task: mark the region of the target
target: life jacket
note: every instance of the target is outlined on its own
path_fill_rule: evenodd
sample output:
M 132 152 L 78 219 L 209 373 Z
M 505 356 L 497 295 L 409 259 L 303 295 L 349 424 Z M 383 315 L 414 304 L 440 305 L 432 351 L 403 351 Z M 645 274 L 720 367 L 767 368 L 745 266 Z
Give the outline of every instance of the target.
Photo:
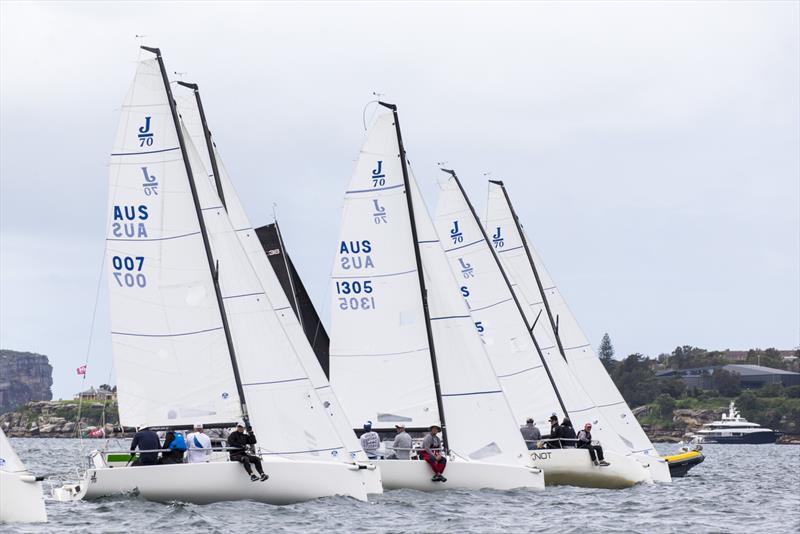
M 170 443 L 169 448 L 173 450 L 182 451 L 186 451 L 187 448 L 185 440 L 182 434 L 176 433 L 172 442 Z

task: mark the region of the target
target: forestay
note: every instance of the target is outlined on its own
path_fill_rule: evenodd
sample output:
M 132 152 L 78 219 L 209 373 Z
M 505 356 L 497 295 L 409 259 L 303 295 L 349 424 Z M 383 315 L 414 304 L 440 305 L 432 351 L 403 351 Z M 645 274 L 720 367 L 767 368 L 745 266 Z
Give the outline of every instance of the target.
M 361 449 L 351 425 L 332 390 L 323 372 L 281 285 L 248 218 L 217 149 L 216 144 L 212 143 L 219 172 L 219 180 L 222 187 L 227 214 L 239 242 L 246 255 L 264 293 L 264 297 L 272 309 L 288 340 L 292 350 L 310 381 L 343 446 L 351 454 L 338 456 L 343 460 L 348 460 L 354 457 L 361 460 L 366 460 L 366 456 Z M 216 187 L 209 158 L 203 127 L 194 98 L 178 97 L 178 102 L 183 120 L 190 137 L 199 151 L 210 187 Z
M 282 327 L 224 208 L 210 181 L 206 179 L 196 179 L 196 187 L 214 258 L 217 263 L 220 287 L 252 424 L 257 433 L 261 450 L 264 454 L 310 456 L 319 459 L 338 459 L 345 448 L 331 423 L 307 373 Z M 185 130 L 184 137 L 187 141 L 187 150 L 192 169 L 197 176 L 207 175 L 197 150 Z
M 370 419 L 376 429 L 393 429 L 396 423 L 403 422 L 408 427 L 426 427 L 439 421 L 428 343 L 397 138 L 392 114 L 381 114 L 376 119 L 367 136 L 345 195 L 339 240 L 331 278 L 331 321 L 330 370 L 331 382 L 350 420 L 358 425 Z
M 558 331 L 570 369 L 601 415 L 601 422 L 619 438 L 621 444 L 618 448 L 610 439 L 611 432 L 605 431 L 609 438 L 603 437 L 604 442 L 609 441 L 610 449 L 625 453 L 657 453 L 603 366 L 549 274 L 529 239 L 518 231 L 508 202 L 501 184 L 492 182 L 489 186 L 486 225 L 487 230 L 509 276 L 518 287 L 526 302 L 526 314 L 530 321 L 541 313 L 538 328 L 546 329 L 551 340 L 555 338 L 554 332 L 522 240 L 527 244 L 538 273 L 554 319 L 558 317 Z
M 125 99 L 111 157 L 109 173 L 109 212 L 106 248 L 114 364 L 118 388 L 120 421 L 123 426 L 169 426 L 234 422 L 241 417 L 240 405 L 220 314 L 187 175 L 157 59 L 140 62 L 132 85 Z

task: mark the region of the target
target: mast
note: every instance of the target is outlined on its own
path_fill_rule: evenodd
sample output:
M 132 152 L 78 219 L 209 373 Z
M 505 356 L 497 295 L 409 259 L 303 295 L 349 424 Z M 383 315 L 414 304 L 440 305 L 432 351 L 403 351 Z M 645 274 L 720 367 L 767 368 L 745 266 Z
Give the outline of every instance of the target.
M 406 160 L 406 155 L 402 140 L 399 118 L 396 105 L 383 102 L 379 102 L 380 105 L 391 110 L 393 114 L 401 161 L 401 165 L 406 193 L 408 210 L 417 270 L 427 335 L 436 397 L 442 433 L 442 443 L 445 451 L 449 450 L 446 428 L 445 416 L 442 399 L 441 388 L 432 330 L 422 263 L 418 243 L 418 239 L 409 177 Z
M 511 213 L 526 254 L 529 264 L 532 270 L 547 313 L 550 324 L 555 336 L 559 351 L 565 361 L 567 360 L 560 336 L 557 322 L 553 315 L 539 274 L 523 232 L 517 216 L 503 182 L 499 181 L 490 180 L 490 182 L 500 186 L 507 204 Z
M 221 183 L 218 166 L 214 150 L 214 146 L 211 137 L 211 133 L 208 127 L 202 103 L 199 92 L 199 87 L 197 84 L 178 81 L 178 84 L 193 90 L 200 116 L 205 138 L 205 143 L 207 148 L 218 195 L 222 205 L 227 210 L 223 189 Z
M 273 205 L 273 215 L 277 238 L 283 259 L 292 296 L 295 306 L 295 311 L 302 330 L 304 334 L 306 333 L 302 317 L 299 301 L 295 287 L 291 270 L 288 262 L 288 258 L 285 246 L 282 240 L 282 236 L 280 231 L 276 212 Z
M 202 213 L 199 199 L 195 184 L 194 177 L 189 159 L 177 109 L 161 54 L 160 49 L 142 46 L 142 49 L 155 54 L 158 61 L 174 124 L 176 131 L 183 160 L 203 241 L 209 268 L 213 282 L 217 301 L 224 331 L 233 372 L 240 401 L 243 422 L 249 427 L 249 418 L 242 384 L 227 316 L 224 306 L 218 276 L 218 263 L 214 261 L 210 246 L 210 242 Z
M 441 168 L 441 170 L 451 176 L 455 181 L 479 229 L 484 240 L 492 254 L 498 268 L 499 269 L 517 307 L 519 313 L 531 338 L 544 367 L 558 400 L 562 410 L 566 417 L 569 417 L 565 404 L 556 385 L 548 365 L 533 332 L 533 327 L 529 324 L 520 302 L 501 263 L 498 255 L 491 243 L 482 224 L 479 219 L 475 210 L 454 170 Z

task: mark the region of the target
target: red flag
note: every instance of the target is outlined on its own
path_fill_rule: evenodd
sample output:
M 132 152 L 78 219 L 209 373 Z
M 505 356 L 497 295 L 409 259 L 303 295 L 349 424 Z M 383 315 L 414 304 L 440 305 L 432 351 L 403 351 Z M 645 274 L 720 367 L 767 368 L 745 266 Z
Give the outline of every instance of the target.
M 76 369 L 78 375 L 82 375 L 85 376 L 86 374 L 86 368 L 87 366 L 85 364 L 80 366 Z

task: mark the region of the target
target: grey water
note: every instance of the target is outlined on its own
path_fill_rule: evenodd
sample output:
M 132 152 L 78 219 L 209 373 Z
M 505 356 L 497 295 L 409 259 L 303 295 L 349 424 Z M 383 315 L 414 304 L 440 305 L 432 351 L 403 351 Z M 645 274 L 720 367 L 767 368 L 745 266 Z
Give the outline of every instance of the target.
M 0 526 L 2 532 L 42 533 L 87 532 L 139 533 L 144 532 L 210 532 L 333 533 L 348 532 L 371 533 L 453 532 L 482 533 L 548 532 L 552 533 L 623 532 L 627 533 L 684 532 L 800 532 L 800 446 L 780 445 L 707 445 L 703 451 L 707 458 L 686 477 L 674 479 L 672 484 L 640 485 L 626 490 L 604 490 L 569 487 L 548 487 L 543 491 L 470 491 L 448 490 L 433 494 L 401 489 L 373 497 L 366 503 L 347 498 L 326 498 L 285 507 L 252 502 L 228 502 L 206 505 L 153 503 L 127 496 L 100 500 L 63 503 L 47 500 L 48 524 Z M 100 443 L 65 439 L 16 439 L 10 440 L 27 467 L 36 474 L 57 474 L 74 473 L 83 450 Z M 661 454 L 676 453 L 678 445 L 657 444 Z

